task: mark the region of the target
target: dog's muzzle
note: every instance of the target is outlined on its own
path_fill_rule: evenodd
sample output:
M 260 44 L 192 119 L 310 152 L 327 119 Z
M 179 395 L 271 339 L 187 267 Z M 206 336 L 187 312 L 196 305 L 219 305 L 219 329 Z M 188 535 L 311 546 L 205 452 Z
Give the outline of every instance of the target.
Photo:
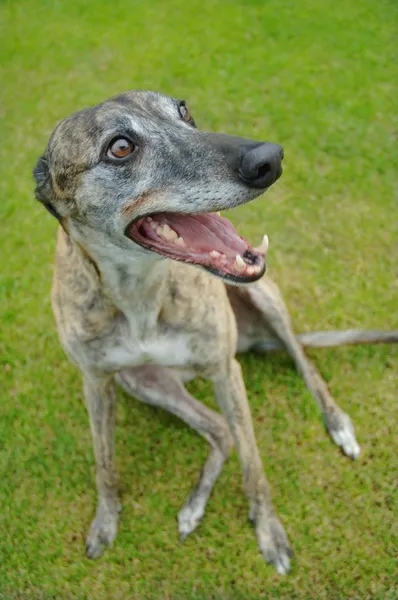
M 217 154 L 222 155 L 228 166 L 237 176 L 239 180 L 251 187 L 264 190 L 270 187 L 282 174 L 282 162 L 284 155 L 283 148 L 278 144 L 267 142 L 260 142 L 238 137 L 223 134 L 203 132 L 204 142 L 209 144 Z

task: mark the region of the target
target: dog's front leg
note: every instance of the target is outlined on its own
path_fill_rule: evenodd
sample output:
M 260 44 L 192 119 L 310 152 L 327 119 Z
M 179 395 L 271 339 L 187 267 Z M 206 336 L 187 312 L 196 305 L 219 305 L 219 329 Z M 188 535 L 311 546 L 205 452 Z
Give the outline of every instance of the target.
M 118 514 L 120 510 L 117 489 L 117 477 L 114 461 L 114 433 L 115 411 L 115 388 L 113 377 L 103 376 L 94 376 L 85 374 L 84 379 L 84 393 L 91 427 L 96 465 L 96 474 L 98 497 L 98 503 L 96 515 L 91 525 L 90 531 L 86 541 L 87 556 L 94 559 L 100 555 L 104 546 L 111 545 L 117 533 Z
M 271 502 L 268 483 L 265 476 L 255 439 L 251 415 L 239 363 L 233 358 L 221 373 L 213 377 L 217 401 L 229 424 L 237 449 L 243 472 L 244 487 L 250 501 L 249 519 L 253 522 L 260 548 L 267 562 L 273 564 L 279 573 L 284 574 L 290 569 L 290 558 L 292 554 L 287 537 L 282 525 L 276 516 Z

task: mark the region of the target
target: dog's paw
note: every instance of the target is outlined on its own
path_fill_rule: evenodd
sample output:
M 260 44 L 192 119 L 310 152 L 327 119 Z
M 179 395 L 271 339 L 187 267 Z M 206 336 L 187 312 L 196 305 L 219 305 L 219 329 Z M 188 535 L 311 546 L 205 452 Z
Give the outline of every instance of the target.
M 194 500 L 189 499 L 180 511 L 178 515 L 178 523 L 179 535 L 180 541 L 183 541 L 188 535 L 194 531 L 199 524 L 203 516 L 204 512 L 204 504 Z
M 111 546 L 117 534 L 118 514 L 120 511 L 120 507 L 114 505 L 110 506 L 102 503 L 98 506 L 96 516 L 92 522 L 88 536 L 86 540 L 86 553 L 89 558 L 98 558 L 101 554 L 105 546 Z
M 293 555 L 287 536 L 282 525 L 276 516 L 267 517 L 265 515 L 256 519 L 255 528 L 257 538 L 260 549 L 267 563 L 272 564 L 280 575 L 286 575 L 290 569 L 290 562 Z
M 348 415 L 342 411 L 340 412 L 334 412 L 330 417 L 326 416 L 325 419 L 327 428 L 332 438 L 337 445 L 341 447 L 344 453 L 352 459 L 357 459 L 360 454 L 360 447 L 357 442 L 356 439 L 353 425 Z

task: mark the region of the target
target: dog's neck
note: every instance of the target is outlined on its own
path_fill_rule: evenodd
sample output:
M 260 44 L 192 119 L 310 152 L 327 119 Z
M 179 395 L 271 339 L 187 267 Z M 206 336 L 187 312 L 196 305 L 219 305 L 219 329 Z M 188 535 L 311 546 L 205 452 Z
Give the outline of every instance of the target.
M 107 236 L 88 227 L 71 225 L 70 234 L 73 240 L 81 246 L 95 265 L 100 275 L 104 293 L 111 298 L 115 305 L 126 317 L 131 324 L 136 328 L 138 322 L 147 331 L 156 325 L 161 308 L 166 286 L 167 275 L 170 262 L 155 254 L 144 250 L 138 246 L 132 248 L 127 241 L 125 248 L 116 244 Z

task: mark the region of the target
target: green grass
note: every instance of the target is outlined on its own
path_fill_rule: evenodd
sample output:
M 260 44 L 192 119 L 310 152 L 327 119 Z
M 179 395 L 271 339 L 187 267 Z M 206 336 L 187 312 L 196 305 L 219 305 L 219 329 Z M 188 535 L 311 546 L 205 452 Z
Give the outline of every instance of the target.
M 56 222 L 34 201 L 31 170 L 57 120 L 76 110 L 130 88 L 151 88 L 187 99 L 200 127 L 282 143 L 286 154 L 284 177 L 267 196 L 230 214 L 240 231 L 255 243 L 266 231 L 272 240 L 268 267 L 285 294 L 298 331 L 342 327 L 397 328 L 397 193 L 398 63 L 396 55 L 397 8 L 393 2 L 366 0 L 169 1 L 23 0 L 0 4 L 1 135 L 0 156 L 1 277 L 0 528 L 0 598 L 9 599 L 250 599 L 396 599 L 397 499 L 395 485 L 397 466 L 396 406 L 398 355 L 393 346 L 323 350 L 311 352 L 339 404 L 353 417 L 364 453 L 356 464 L 343 457 L 327 436 L 312 400 L 285 355 L 241 358 L 259 446 L 275 502 L 297 555 L 291 575 L 281 578 L 264 564 L 249 526 L 238 461 L 233 455 L 221 476 L 201 527 L 182 545 L 177 540 L 176 516 L 208 451 L 202 440 L 171 416 L 138 404 L 120 393 L 117 417 L 117 449 L 123 505 L 119 534 L 113 548 L 95 563 L 84 557 L 84 538 L 95 508 L 94 464 L 79 375 L 66 359 L 57 340 L 49 299 Z M 196 396 L 214 406 L 210 385 L 200 381 L 189 386 Z

